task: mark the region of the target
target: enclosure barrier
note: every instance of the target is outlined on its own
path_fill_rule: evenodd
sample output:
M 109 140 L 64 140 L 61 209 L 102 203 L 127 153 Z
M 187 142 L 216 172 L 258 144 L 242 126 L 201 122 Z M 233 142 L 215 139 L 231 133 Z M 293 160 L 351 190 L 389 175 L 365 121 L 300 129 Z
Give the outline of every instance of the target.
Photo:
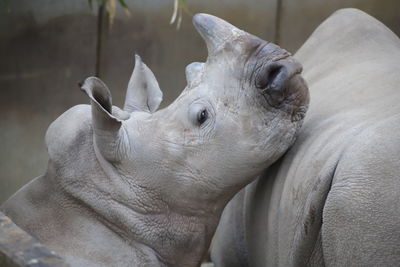
M 63 259 L 54 252 L 50 250 L 40 243 L 33 237 L 13 223 L 11 219 L 0 212 L 0 267 L 19 267 L 23 266 L 36 267 L 65 267 L 69 266 Z

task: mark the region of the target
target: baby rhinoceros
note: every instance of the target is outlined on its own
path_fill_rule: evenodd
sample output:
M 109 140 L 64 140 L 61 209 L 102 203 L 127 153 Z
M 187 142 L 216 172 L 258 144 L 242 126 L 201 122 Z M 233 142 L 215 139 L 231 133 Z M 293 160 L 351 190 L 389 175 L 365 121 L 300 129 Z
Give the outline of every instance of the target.
M 81 105 L 71 108 L 51 124 L 45 136 L 50 160 L 46 174 L 37 178 L 20 190 L 3 205 L 2 209 L 14 222 L 64 257 L 73 266 L 198 266 L 207 250 L 224 206 L 235 194 L 281 156 L 293 143 L 300 128 L 309 102 L 308 88 L 300 74 L 302 67 L 287 51 L 247 33 L 216 17 L 198 13 L 193 20 L 195 27 L 206 42 L 209 54 L 206 63 L 192 63 L 186 68 L 187 86 L 180 96 L 166 108 L 156 111 L 163 96 L 153 74 L 137 55 L 134 71 L 128 86 L 124 108 L 112 106 L 110 92 L 102 81 L 94 77 L 87 78 L 81 88 L 89 96 L 91 105 Z

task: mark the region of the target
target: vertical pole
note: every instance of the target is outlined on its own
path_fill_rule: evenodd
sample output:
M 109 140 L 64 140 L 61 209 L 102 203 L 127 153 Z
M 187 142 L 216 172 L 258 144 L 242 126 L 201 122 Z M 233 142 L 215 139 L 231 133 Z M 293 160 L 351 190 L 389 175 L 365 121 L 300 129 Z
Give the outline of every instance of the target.
M 281 37 L 280 35 L 281 33 L 281 25 L 282 7 L 282 1 L 284 0 L 277 0 L 276 4 L 276 8 L 275 25 L 274 42 L 275 44 L 280 45 L 281 39 L 280 41 Z

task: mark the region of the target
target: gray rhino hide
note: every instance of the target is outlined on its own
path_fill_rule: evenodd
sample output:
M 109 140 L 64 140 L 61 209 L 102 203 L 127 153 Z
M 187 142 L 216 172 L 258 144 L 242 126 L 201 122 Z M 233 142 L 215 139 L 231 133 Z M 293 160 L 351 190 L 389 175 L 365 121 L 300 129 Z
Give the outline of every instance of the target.
M 186 68 L 187 86 L 180 96 L 167 108 L 156 111 L 163 96 L 152 71 L 137 57 L 134 71 L 128 86 L 124 110 L 112 105 L 110 90 L 99 78 L 89 77 L 82 85 L 82 90 L 88 95 L 91 105 L 75 106 L 59 117 L 48 129 L 46 139 L 50 159 L 46 174 L 32 181 L 8 200 L 1 208 L 17 224 L 64 257 L 72 266 L 198 266 L 208 248 L 224 206 L 241 188 L 255 179 L 268 166 L 278 159 L 294 142 L 308 106 L 308 89 L 300 74 L 302 67 L 287 51 L 238 29 L 226 22 L 210 15 L 200 14 L 194 16 L 194 24 L 206 43 L 209 54 L 206 63 L 192 63 Z
M 223 214 L 213 243 L 212 258 L 218 266 L 400 266 L 400 73 L 400 39 L 381 23 L 363 12 L 353 9 L 345 9 L 337 12 L 320 25 L 295 56 L 303 63 L 304 76 L 310 87 L 310 107 L 298 140 L 284 157 L 272 166 L 257 180 L 241 191 L 228 205 Z

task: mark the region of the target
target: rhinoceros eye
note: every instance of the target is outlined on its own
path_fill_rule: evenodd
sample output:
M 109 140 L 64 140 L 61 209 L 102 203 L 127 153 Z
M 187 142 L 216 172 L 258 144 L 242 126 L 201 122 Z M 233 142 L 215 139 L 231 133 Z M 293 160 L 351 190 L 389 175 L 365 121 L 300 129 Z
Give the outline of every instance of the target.
M 197 115 L 197 121 L 200 125 L 204 123 L 207 119 L 208 118 L 208 114 L 206 109 L 202 109 L 202 111 L 201 109 Z
M 195 100 L 195 102 L 190 104 L 189 111 L 189 117 L 190 123 L 191 121 L 193 125 L 203 129 L 206 124 L 209 125 L 209 122 L 212 122 L 214 117 L 214 110 L 210 102 L 206 100 L 202 99 L 198 100 Z

